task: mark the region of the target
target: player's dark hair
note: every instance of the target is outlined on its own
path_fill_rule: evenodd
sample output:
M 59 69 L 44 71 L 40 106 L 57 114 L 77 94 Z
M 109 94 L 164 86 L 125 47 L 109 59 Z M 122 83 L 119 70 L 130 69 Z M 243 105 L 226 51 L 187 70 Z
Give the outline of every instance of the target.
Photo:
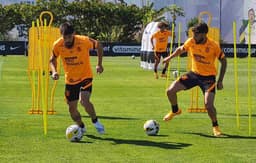
M 164 28 L 162 27 L 167 28 L 169 27 L 168 23 L 164 22 L 159 22 L 157 26 L 159 28 Z
M 63 35 L 69 35 L 74 33 L 74 27 L 68 22 L 66 22 L 62 24 L 61 23 L 60 30 L 61 35 L 65 36 Z
M 203 33 L 207 34 L 208 32 L 208 25 L 206 23 L 202 22 L 199 23 L 192 28 L 192 31 L 195 33 Z

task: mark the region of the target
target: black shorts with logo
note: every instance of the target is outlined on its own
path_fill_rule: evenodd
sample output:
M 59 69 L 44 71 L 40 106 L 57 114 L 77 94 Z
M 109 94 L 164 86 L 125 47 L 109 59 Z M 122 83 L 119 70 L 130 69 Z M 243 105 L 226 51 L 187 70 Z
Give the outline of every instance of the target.
M 70 101 L 79 100 L 79 97 L 80 91 L 87 91 L 91 93 L 92 91 L 92 78 L 87 78 L 89 79 L 84 79 L 84 80 L 77 84 L 73 85 L 66 84 L 65 87 L 65 96 L 67 101 Z
M 183 75 L 179 78 L 179 81 L 188 89 L 192 88 L 196 86 L 199 86 L 203 92 L 203 93 L 207 92 L 211 92 L 215 93 L 215 88 L 216 76 L 213 75 L 209 76 L 203 76 L 195 73 L 191 71 Z

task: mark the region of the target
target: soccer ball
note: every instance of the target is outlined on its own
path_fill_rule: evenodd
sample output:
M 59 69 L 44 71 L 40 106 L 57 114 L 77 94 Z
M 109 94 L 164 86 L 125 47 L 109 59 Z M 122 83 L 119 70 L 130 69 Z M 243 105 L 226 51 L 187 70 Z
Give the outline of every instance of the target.
M 71 142 L 77 142 L 81 140 L 83 136 L 83 134 L 80 127 L 76 124 L 72 125 L 70 125 L 66 130 L 66 136 L 67 140 L 69 140 Z
M 135 55 L 132 55 L 131 58 L 134 59 L 135 59 Z
M 147 120 L 144 124 L 143 128 L 147 135 L 152 136 L 157 135 L 159 131 L 160 127 L 159 123 L 155 120 Z

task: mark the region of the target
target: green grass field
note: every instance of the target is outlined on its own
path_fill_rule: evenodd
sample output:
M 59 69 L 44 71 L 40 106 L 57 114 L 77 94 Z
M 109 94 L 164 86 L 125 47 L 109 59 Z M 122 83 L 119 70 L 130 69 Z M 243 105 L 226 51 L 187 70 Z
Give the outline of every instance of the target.
M 104 57 L 104 64 L 105 72 L 100 75 L 95 75 L 92 99 L 99 117 L 106 129 L 106 135 L 99 135 L 91 123 L 89 118 L 83 109 L 79 106 L 87 127 L 87 132 L 80 143 L 71 143 L 66 140 L 65 135 L 66 128 L 73 123 L 70 117 L 64 99 L 64 83 L 62 74 L 56 90 L 55 99 L 55 110 L 57 114 L 48 116 L 48 135 L 43 135 L 43 122 L 42 115 L 29 115 L 28 112 L 31 106 L 31 89 L 27 73 L 27 57 L 21 56 L 10 56 L 4 57 L 0 56 L 0 126 L 0 162 L 34 162 L 52 162 L 56 163 L 71 162 L 158 162 L 194 162 L 198 163 L 213 162 L 256 162 L 255 152 L 256 148 L 256 103 L 256 80 L 255 76 L 256 70 L 256 60 L 252 58 L 252 85 L 249 89 L 252 93 L 252 135 L 248 136 L 248 111 L 247 58 L 238 59 L 238 77 L 240 120 L 240 130 L 237 126 L 235 104 L 234 68 L 233 59 L 228 58 L 228 67 L 224 82 L 224 90 L 217 92 L 215 104 L 218 112 L 219 124 L 225 136 L 218 138 L 213 137 L 211 123 L 206 113 L 189 113 L 185 110 L 190 107 L 190 91 L 180 92 L 179 97 L 179 104 L 184 113 L 167 123 L 162 121 L 162 117 L 169 111 L 170 107 L 165 94 L 166 81 L 162 79 L 154 79 L 152 71 L 142 70 L 139 66 L 139 57 L 133 60 L 129 57 Z M 143 123 L 149 119 L 156 119 L 160 124 L 160 131 L 158 136 L 147 136 L 143 130 Z M 92 57 L 93 68 L 95 67 L 96 57 Z

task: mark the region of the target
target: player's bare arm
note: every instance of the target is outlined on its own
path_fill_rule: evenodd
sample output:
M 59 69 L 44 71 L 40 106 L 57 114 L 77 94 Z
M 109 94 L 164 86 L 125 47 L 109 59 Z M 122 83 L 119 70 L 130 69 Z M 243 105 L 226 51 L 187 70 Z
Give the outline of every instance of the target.
M 227 61 L 225 57 L 221 58 L 219 60 L 221 64 L 219 77 L 217 83 L 217 89 L 219 90 L 223 89 L 223 80 L 226 70 L 227 65 Z
M 179 47 L 169 56 L 165 58 L 164 57 L 163 63 L 171 62 L 170 61 L 171 59 L 184 53 L 185 52 L 187 51 L 184 49 L 184 46 L 181 46 Z
M 96 71 L 97 73 L 101 73 L 105 70 L 104 69 L 102 65 L 103 52 L 103 48 L 101 43 L 95 40 L 90 38 L 90 41 L 92 41 L 97 52 L 98 60 L 98 62 L 96 66 Z
M 154 44 L 154 39 L 155 38 L 151 37 L 151 41 L 152 49 L 153 51 L 155 49 Z
M 53 53 L 50 58 L 50 67 L 52 71 L 52 79 L 54 80 L 58 80 L 59 79 L 59 75 L 57 71 L 57 58 Z

